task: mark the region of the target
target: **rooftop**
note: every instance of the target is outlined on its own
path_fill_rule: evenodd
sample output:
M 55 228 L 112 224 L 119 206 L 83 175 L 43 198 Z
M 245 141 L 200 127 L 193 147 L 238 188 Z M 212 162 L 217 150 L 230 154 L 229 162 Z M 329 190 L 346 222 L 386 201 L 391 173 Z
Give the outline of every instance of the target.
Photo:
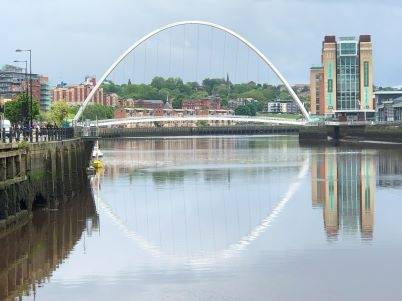
M 377 95 L 402 95 L 402 90 L 395 90 L 391 91 L 375 91 L 374 94 Z
M 133 100 L 136 102 L 144 102 L 158 104 L 163 103 L 163 101 L 161 100 L 148 100 L 142 99 Z

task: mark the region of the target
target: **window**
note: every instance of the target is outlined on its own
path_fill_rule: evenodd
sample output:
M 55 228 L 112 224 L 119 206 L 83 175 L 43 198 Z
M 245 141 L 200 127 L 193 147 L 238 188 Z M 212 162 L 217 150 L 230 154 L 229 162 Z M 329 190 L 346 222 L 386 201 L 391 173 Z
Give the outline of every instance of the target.
M 369 85 L 369 64 L 366 60 L 364 63 L 364 87 L 368 87 Z
M 356 42 L 342 42 L 344 43 L 340 43 L 340 54 L 341 56 L 346 55 L 356 55 L 357 53 L 357 46 Z
M 331 93 L 333 92 L 333 80 L 332 79 L 328 79 L 328 92 Z

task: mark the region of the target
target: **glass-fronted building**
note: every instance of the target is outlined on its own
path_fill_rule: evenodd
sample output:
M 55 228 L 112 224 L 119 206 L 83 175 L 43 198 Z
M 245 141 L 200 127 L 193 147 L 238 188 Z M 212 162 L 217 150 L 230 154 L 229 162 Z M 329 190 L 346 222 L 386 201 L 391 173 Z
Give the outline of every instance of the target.
M 17 95 L 28 90 L 29 90 L 30 80 L 29 74 L 22 68 L 15 66 L 9 65 L 5 65 L 0 71 L 0 99 L 15 99 Z M 45 76 L 41 76 L 37 74 L 31 74 L 32 84 L 32 92 L 33 98 L 39 102 L 40 108 L 43 111 L 49 111 L 51 103 L 51 99 L 50 88 L 48 82 L 48 78 Z
M 372 59 L 372 48 L 371 37 L 367 35 L 363 35 L 358 38 L 352 37 L 341 37 L 337 40 L 335 36 L 325 36 L 322 46 L 322 66 L 310 68 L 310 85 L 311 113 L 317 115 L 322 115 L 328 117 L 336 117 L 339 121 L 354 120 L 362 120 L 374 118 L 373 84 Z
M 360 94 L 359 91 L 359 77 L 360 79 L 359 69 L 358 48 L 357 41 L 353 38 L 341 38 L 338 43 L 337 52 L 336 77 L 337 76 L 336 110 L 340 112 L 359 109 Z

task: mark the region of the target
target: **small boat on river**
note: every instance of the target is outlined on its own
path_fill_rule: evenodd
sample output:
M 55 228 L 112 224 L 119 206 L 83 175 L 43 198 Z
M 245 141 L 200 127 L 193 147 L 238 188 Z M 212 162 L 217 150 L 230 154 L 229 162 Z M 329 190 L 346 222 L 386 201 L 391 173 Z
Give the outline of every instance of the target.
M 92 152 L 92 158 L 99 158 L 103 157 L 103 153 L 100 151 L 99 146 L 98 139 L 95 144 L 94 148 Z

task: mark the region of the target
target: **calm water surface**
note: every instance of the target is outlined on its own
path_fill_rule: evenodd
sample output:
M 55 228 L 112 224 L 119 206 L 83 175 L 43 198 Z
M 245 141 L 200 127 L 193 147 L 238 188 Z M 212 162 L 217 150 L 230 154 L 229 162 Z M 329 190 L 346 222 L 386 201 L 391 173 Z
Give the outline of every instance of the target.
M 0 240 L 0 286 L 0 296 L 10 300 L 22 293 L 22 300 L 329 300 L 402 300 L 402 149 L 334 147 L 300 147 L 296 136 L 237 137 L 217 137 L 110 140 L 101 143 L 106 165 L 104 172 L 90 179 L 92 193 L 84 192 L 71 205 L 56 211 L 37 212 L 32 222 Z

